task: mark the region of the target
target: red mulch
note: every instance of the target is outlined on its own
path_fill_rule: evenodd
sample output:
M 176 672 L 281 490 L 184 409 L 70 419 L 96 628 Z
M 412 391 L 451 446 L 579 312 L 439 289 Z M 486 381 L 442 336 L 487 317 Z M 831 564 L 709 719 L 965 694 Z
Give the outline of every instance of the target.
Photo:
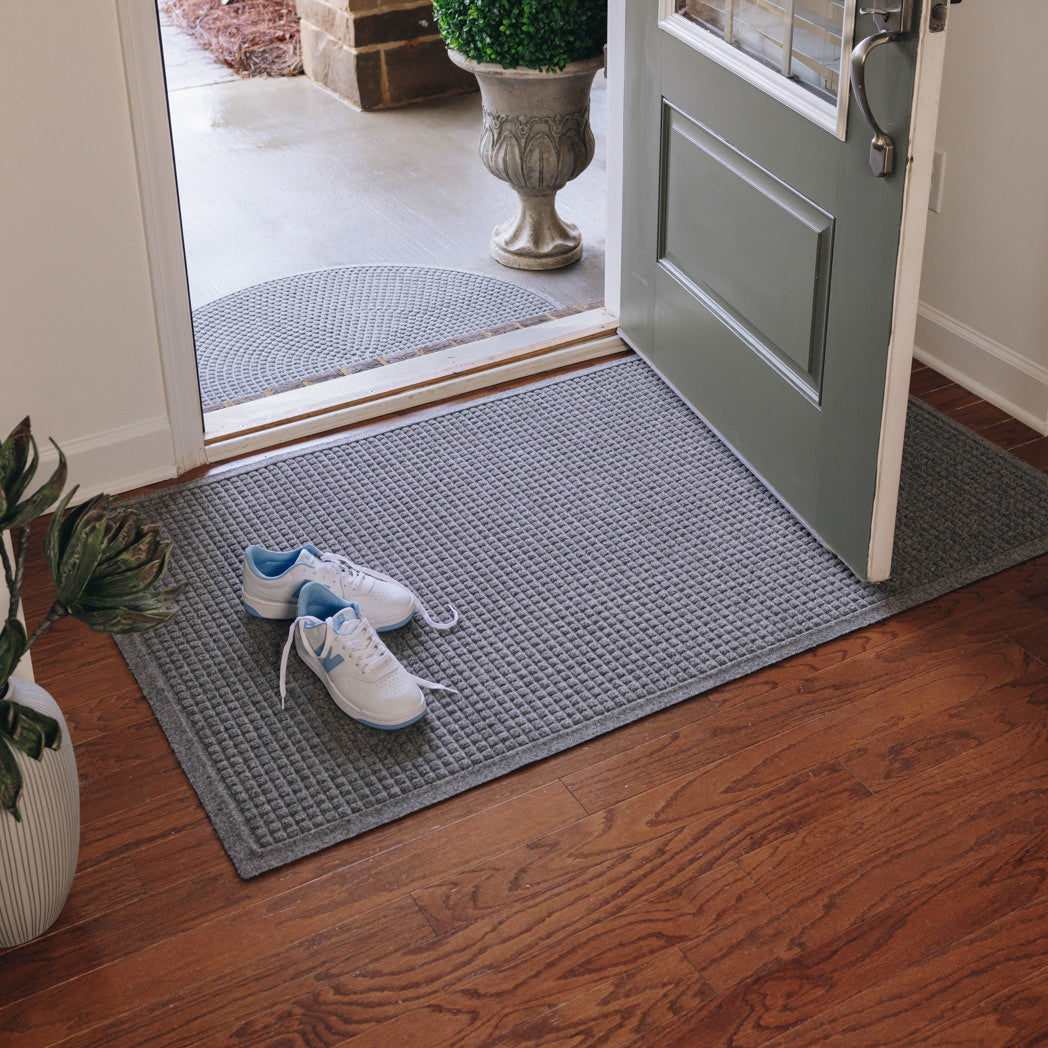
M 189 35 L 218 59 L 242 76 L 292 76 L 302 72 L 299 20 L 294 0 L 232 0 L 224 5 L 221 0 L 164 0 L 163 9 Z

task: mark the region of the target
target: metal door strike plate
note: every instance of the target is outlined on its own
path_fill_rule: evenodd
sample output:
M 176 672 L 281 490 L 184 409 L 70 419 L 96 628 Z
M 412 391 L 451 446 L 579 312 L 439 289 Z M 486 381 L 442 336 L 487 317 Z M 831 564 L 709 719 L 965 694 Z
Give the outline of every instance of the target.
M 878 28 L 882 32 L 893 33 L 904 33 L 909 31 L 912 21 L 912 0 L 868 0 L 867 4 L 860 8 L 860 13 L 872 15 Z

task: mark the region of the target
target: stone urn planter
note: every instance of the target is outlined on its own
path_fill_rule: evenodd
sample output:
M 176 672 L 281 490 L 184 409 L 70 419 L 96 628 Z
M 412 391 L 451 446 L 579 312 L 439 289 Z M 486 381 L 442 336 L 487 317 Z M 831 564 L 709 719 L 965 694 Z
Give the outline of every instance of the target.
M 56 702 L 46 690 L 28 680 L 11 676 L 3 699 L 58 723 L 61 737 L 56 748 L 45 747 L 39 759 L 33 759 L 14 747 L 8 753 L 18 765 L 24 786 L 20 801 L 20 821 L 0 811 L 0 948 L 20 945 L 43 933 L 57 920 L 68 898 L 77 864 L 80 830 L 80 811 L 77 766 L 66 722 Z
M 525 270 L 548 270 L 566 266 L 581 258 L 583 247 L 579 229 L 559 217 L 554 203 L 557 192 L 589 166 L 594 154 L 594 139 L 589 123 L 590 93 L 594 76 L 603 66 L 602 55 L 569 63 L 559 72 L 546 72 L 527 67 L 505 68 L 497 64 L 476 62 L 449 48 L 449 55 L 455 64 L 476 75 L 481 94 L 483 114 L 480 156 L 488 171 L 512 186 L 520 199 L 517 215 L 495 228 L 490 241 L 491 257 L 504 266 Z

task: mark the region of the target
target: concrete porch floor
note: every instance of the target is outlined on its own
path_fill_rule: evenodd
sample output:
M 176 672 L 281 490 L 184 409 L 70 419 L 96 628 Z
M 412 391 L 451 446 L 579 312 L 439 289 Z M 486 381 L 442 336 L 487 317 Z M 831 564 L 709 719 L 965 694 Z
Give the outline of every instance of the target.
M 386 111 L 360 112 L 305 77 L 243 80 L 212 58 L 162 15 L 161 26 L 191 298 L 194 307 L 260 282 L 320 268 L 362 264 L 399 264 L 441 266 L 484 273 L 540 290 L 566 306 L 579 306 L 603 299 L 604 261 L 606 87 L 601 73 L 596 79 L 590 108 L 598 152 L 589 168 L 557 196 L 561 216 L 581 227 L 585 248 L 583 259 L 568 268 L 543 274 L 504 269 L 487 252 L 491 229 L 515 212 L 515 193 L 483 168 L 477 155 L 481 104 L 478 93 Z

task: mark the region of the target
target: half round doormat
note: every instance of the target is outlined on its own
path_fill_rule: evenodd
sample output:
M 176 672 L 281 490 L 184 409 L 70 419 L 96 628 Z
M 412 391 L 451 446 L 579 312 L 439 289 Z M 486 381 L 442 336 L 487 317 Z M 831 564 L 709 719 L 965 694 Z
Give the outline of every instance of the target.
M 322 446 L 278 455 L 141 497 L 136 508 L 174 541 L 170 572 L 190 584 L 175 618 L 160 630 L 116 639 L 233 861 L 245 878 L 331 845 L 784 658 L 1048 550 L 1048 481 L 1042 475 L 918 402 L 909 411 L 892 583 L 872 587 L 856 581 L 643 362 L 629 359 L 446 410 L 368 435 L 343 435 Z M 289 665 L 287 703 L 282 710 L 277 681 L 289 623 L 251 618 L 240 605 L 240 562 L 248 542 L 287 549 L 307 539 L 409 582 L 434 611 L 453 604 L 463 618 L 446 634 L 414 622 L 383 637 L 411 672 L 456 688 L 456 694 L 434 694 L 427 717 L 400 732 L 381 732 L 352 720 L 335 707 L 319 679 L 293 655 Z
M 511 327 L 529 320 L 543 319 L 560 304 L 531 289 L 501 279 L 465 271 L 428 267 L 373 265 L 334 268 L 299 274 L 249 287 L 196 309 L 193 316 L 202 404 L 205 411 L 351 373 Z

